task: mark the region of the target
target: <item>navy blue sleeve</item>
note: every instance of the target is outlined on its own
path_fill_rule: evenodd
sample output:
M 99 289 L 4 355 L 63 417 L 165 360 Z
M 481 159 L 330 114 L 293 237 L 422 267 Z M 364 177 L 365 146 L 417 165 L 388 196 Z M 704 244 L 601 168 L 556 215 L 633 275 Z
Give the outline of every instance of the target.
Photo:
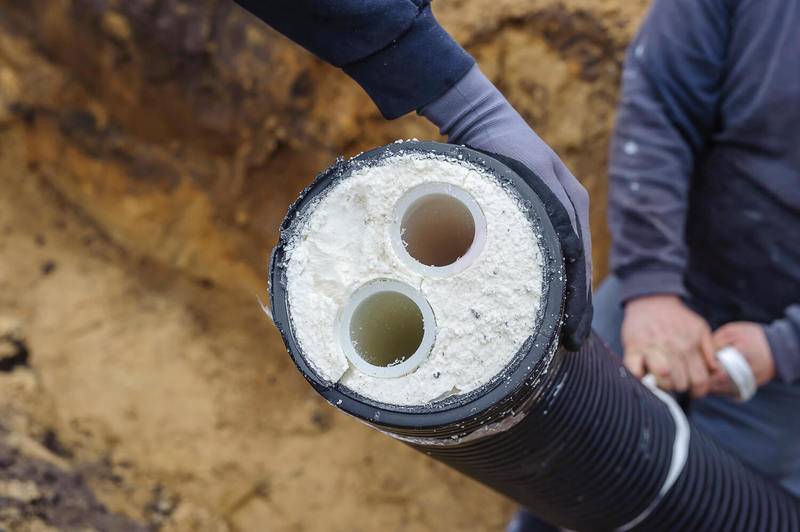
M 422 107 L 441 96 L 469 71 L 474 61 L 434 19 L 428 0 L 235 0 L 276 30 L 330 64 L 341 68 L 364 88 L 386 118 L 392 119 Z
M 715 126 L 731 23 L 729 0 L 656 0 L 626 56 L 621 97 L 611 150 L 609 203 L 608 218 L 612 236 L 611 267 L 620 280 L 624 300 L 661 293 L 684 295 L 683 274 L 688 259 L 684 234 L 690 184 L 695 164 Z

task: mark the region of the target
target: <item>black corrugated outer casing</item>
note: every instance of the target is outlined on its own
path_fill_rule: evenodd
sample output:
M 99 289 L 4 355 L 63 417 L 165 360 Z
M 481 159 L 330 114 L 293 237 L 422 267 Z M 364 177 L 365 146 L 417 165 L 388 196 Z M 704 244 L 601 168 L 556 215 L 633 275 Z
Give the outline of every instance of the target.
M 672 531 L 676 530 L 723 531 L 795 532 L 800 530 L 800 501 L 776 484 L 755 472 L 719 446 L 714 440 L 699 429 L 692 427 L 689 453 L 685 469 L 675 484 L 649 516 L 639 525 L 638 530 Z
M 462 147 L 426 142 L 402 142 L 383 147 L 348 161 L 340 161 L 318 177 L 293 206 L 282 227 L 281 238 L 270 267 L 270 294 L 274 317 L 292 357 L 307 380 L 332 404 L 521 503 L 551 522 L 573 530 L 612 530 L 638 517 L 656 498 L 669 470 L 676 429 L 668 407 L 625 370 L 620 360 L 593 334 L 577 353 L 556 350 L 564 287 L 559 246 L 543 205 L 521 178 L 491 157 Z M 542 250 L 547 262 L 547 280 L 540 326 L 498 379 L 466 395 L 422 407 L 402 407 L 380 404 L 358 395 L 340 385 L 327 383 L 318 377 L 305 360 L 292 331 L 285 291 L 285 251 L 294 227 L 314 198 L 358 167 L 409 151 L 466 161 L 494 174 L 500 181 L 513 187 L 529 206 L 530 216 L 542 236 Z M 636 530 L 770 530 L 781 531 L 800 530 L 798 501 L 777 486 L 753 472 L 692 427 L 688 461 L 676 483 L 650 515 L 638 524 Z M 495 430 L 500 422 L 505 430 Z
M 426 453 L 475 478 L 533 510 L 547 520 L 574 530 L 609 530 L 633 519 L 655 498 L 667 474 L 675 432 L 674 425 L 666 406 L 621 367 L 618 361 L 608 355 L 601 341 L 593 335 L 577 353 L 558 351 L 557 356 L 559 363 L 551 370 L 553 374 L 540 385 L 544 391 L 530 407 L 522 421 L 508 430 L 464 444 L 417 446 Z

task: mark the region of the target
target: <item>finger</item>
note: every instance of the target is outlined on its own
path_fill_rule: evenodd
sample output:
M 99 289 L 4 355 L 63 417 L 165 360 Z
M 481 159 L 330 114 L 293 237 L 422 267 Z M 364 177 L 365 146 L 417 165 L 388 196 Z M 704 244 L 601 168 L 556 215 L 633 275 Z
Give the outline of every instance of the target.
M 716 395 L 735 396 L 739 393 L 728 375 L 724 370 L 720 370 L 711 374 L 709 384 L 709 392 Z
M 644 363 L 647 370 L 655 376 L 659 388 L 666 390 L 670 390 L 674 388 L 673 376 L 669 361 L 662 350 L 657 348 L 648 348 L 644 353 Z
M 703 358 L 709 371 L 714 371 L 718 369 L 719 365 L 715 355 L 716 351 L 710 330 L 709 331 L 705 331 L 701 334 L 700 341 L 700 350 Z
M 687 361 L 687 367 L 689 383 L 689 390 L 692 398 L 699 398 L 704 396 L 708 393 L 710 384 L 709 379 L 709 372 L 702 359 L 698 356 L 691 356 Z
M 733 330 L 729 323 L 722 326 L 713 332 L 712 339 L 713 345 L 716 351 L 717 350 L 721 349 L 731 344 L 732 338 L 732 332 Z
M 640 379 L 644 376 L 645 365 L 643 356 L 641 352 L 635 349 L 631 349 L 626 351 L 623 362 L 626 368 L 636 377 Z
M 678 392 L 687 392 L 689 385 L 688 356 L 683 356 L 681 357 L 673 357 L 670 366 L 673 389 Z

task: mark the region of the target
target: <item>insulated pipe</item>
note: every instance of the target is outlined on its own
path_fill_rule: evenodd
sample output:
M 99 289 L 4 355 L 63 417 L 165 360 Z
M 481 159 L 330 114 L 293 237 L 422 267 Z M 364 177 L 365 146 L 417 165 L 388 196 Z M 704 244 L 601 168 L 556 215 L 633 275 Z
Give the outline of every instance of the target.
M 334 406 L 506 495 L 555 524 L 575 530 L 760 530 L 787 531 L 800 529 L 800 503 L 778 485 L 755 473 L 693 426 L 665 393 L 647 388 L 624 369 L 619 359 L 593 334 L 578 352 L 567 352 L 557 346 L 564 293 L 563 268 L 558 241 L 542 203 L 525 181 L 498 161 L 467 148 L 428 142 L 405 142 L 379 148 L 348 161 L 340 161 L 319 176 L 292 207 L 281 228 L 281 237 L 270 264 L 270 297 L 275 322 L 296 365 L 313 387 Z M 297 342 L 288 307 L 286 289 L 287 245 L 305 210 L 314 208 L 314 198 L 358 168 L 409 150 L 460 160 L 479 167 L 513 189 L 525 200 L 532 221 L 541 234 L 546 273 L 541 319 L 538 327 L 498 378 L 467 394 L 446 398 L 424 406 L 399 406 L 383 404 L 361 396 L 341 384 L 323 381 L 309 364 Z M 422 315 L 424 305 L 407 294 Z M 418 355 L 419 347 L 399 364 Z

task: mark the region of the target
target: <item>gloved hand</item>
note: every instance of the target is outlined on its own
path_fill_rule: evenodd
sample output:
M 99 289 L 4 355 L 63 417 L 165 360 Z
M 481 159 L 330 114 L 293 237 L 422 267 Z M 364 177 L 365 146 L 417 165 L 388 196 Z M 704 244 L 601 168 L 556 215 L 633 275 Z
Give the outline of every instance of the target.
M 559 237 L 566 267 L 567 289 L 564 324 L 562 330 L 562 343 L 568 350 L 577 350 L 590 331 L 592 314 L 591 295 L 591 243 L 588 215 L 589 198 L 586 191 L 549 146 L 542 141 L 491 82 L 475 66 L 446 93 L 419 111 L 439 128 L 441 133 L 448 136 L 449 142 L 463 144 L 491 155 L 508 166 L 526 180 L 543 201 Z

